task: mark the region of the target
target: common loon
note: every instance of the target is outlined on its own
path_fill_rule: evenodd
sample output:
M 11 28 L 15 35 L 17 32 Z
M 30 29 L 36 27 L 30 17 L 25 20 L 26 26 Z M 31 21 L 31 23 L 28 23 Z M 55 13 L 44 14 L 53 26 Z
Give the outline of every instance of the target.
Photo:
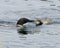
M 36 24 L 36 26 L 44 24 L 47 24 L 45 25 L 53 23 L 53 20 L 50 18 L 45 18 L 33 20 L 30 20 L 26 18 L 22 18 L 18 20 L 17 23 L 17 27 L 22 27 L 25 23 L 30 22 L 32 22 Z

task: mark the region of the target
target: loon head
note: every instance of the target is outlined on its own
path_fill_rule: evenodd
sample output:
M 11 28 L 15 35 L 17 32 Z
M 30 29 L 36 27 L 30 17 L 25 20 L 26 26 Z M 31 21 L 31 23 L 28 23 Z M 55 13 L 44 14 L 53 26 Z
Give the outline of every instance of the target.
M 34 21 L 37 27 L 38 26 L 43 24 L 44 23 L 40 20 L 34 20 Z
M 17 26 L 21 26 L 22 28 L 23 24 L 24 24 L 28 22 L 33 22 L 33 20 L 30 20 L 26 18 L 22 18 L 17 21 Z

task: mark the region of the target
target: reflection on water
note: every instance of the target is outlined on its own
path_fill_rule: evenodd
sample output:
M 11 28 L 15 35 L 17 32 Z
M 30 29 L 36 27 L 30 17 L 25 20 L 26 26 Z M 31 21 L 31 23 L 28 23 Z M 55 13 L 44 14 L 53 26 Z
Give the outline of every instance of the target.
M 27 31 L 23 29 L 23 30 L 18 29 L 18 31 L 17 29 L 18 33 L 23 34 L 27 34 Z

